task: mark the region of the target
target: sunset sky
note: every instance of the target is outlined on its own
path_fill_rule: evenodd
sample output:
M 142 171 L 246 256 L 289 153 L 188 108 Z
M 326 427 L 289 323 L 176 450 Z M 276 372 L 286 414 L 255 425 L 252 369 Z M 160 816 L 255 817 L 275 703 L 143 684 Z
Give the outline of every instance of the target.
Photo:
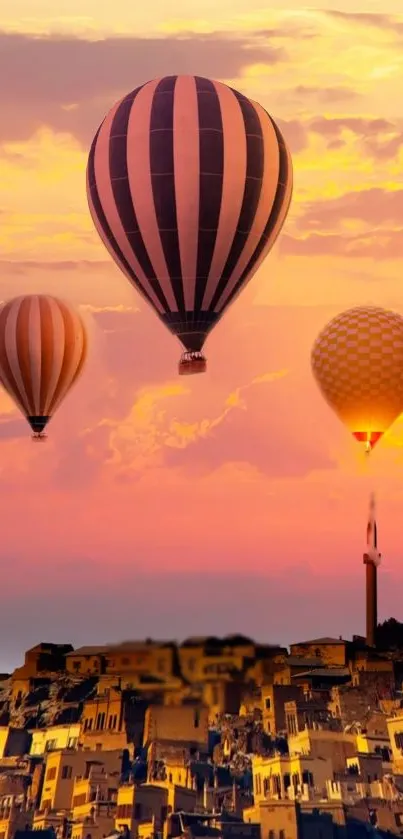
M 403 68 L 401 0 L 368 0 L 361 15 L 362 0 L 322 0 L 320 8 L 304 11 L 300 0 L 268 2 L 259 0 L 172 0 L 138 4 L 128 0 L 35 0 L 3 0 L 0 13 L 0 227 L 1 299 L 28 292 L 50 292 L 79 305 L 90 330 L 91 351 L 86 373 L 50 424 L 47 444 L 33 445 L 28 427 L 6 395 L 0 394 L 0 453 L 2 564 L 0 669 L 17 664 L 26 648 L 42 640 L 98 643 L 136 637 L 181 638 L 191 634 L 240 631 L 266 641 L 287 643 L 326 634 L 350 636 L 364 631 L 364 569 L 362 563 L 369 490 L 377 490 L 380 548 L 385 558 L 380 570 L 380 617 L 403 617 L 401 594 L 403 579 L 403 421 L 396 423 L 365 469 L 358 447 L 323 402 L 310 373 L 310 348 L 320 328 L 336 313 L 351 306 L 371 303 L 403 311 L 402 260 L 403 232 Z M 276 248 L 207 342 L 208 374 L 182 380 L 176 375 L 180 346 L 145 305 L 109 257 L 94 230 L 85 199 L 85 170 L 89 145 L 101 119 L 118 98 L 152 77 L 193 72 L 227 82 L 263 105 L 278 121 L 293 154 L 295 185 L 291 211 Z

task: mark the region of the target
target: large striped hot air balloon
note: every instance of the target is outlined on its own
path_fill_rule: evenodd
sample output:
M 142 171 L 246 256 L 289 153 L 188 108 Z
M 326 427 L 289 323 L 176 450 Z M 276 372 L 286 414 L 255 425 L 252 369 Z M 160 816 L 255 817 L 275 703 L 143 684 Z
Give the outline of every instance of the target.
M 85 327 L 79 315 L 64 302 L 48 295 L 28 295 L 15 298 L 4 303 L 0 310 L 0 382 L 29 422 L 35 439 L 41 439 L 46 425 L 80 374 L 86 359 L 87 341 Z
M 324 398 L 357 440 L 364 444 L 368 454 L 403 411 L 403 318 L 395 312 L 369 306 L 354 308 L 341 313 L 327 324 L 318 337 L 313 347 L 311 360 L 313 372 Z
M 292 194 L 292 166 L 290 154 L 275 122 L 261 106 L 224 84 L 196 76 L 167 76 L 147 83 L 131 92 L 114 106 L 103 121 L 92 143 L 87 168 L 87 193 L 90 210 L 96 229 L 112 257 L 131 282 L 154 309 L 167 328 L 180 339 L 185 349 L 179 368 L 179 373 L 200 372 L 207 366 L 202 351 L 206 337 L 238 294 L 254 274 L 274 244 L 286 218 Z

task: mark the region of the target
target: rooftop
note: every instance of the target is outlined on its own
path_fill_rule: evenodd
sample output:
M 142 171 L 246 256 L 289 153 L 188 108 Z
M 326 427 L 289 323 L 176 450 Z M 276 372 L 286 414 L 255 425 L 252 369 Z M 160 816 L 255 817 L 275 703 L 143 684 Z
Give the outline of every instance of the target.
M 331 667 L 327 668 L 323 667 L 317 667 L 319 668 L 312 669 L 295 674 L 292 675 L 292 678 L 297 679 L 305 676 L 310 677 L 326 677 L 330 679 L 335 678 L 351 677 L 350 670 L 346 667 Z
M 294 643 L 290 645 L 291 649 L 294 646 L 327 645 L 344 645 L 348 642 L 341 638 L 324 637 L 303 641 L 299 641 Z

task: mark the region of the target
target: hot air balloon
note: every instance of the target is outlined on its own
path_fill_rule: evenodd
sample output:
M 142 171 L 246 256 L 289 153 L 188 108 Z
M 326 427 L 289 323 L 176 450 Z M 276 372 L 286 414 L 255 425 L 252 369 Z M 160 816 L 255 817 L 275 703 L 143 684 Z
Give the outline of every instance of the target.
M 86 359 L 87 341 L 85 327 L 79 315 L 64 302 L 48 295 L 28 295 L 15 298 L 3 304 L 0 309 L 0 382 L 26 418 L 33 432 L 33 439 L 43 439 L 46 425 L 80 374 Z
M 129 93 L 112 108 L 97 131 L 90 151 L 87 169 L 87 197 L 94 225 L 112 258 L 170 331 L 179 338 L 185 350 L 179 365 L 180 374 L 203 372 L 207 366 L 202 351 L 206 338 L 231 303 L 252 277 L 273 246 L 286 218 L 292 195 L 292 164 L 290 154 L 278 127 L 262 106 L 224 84 L 197 76 L 168 76 L 147 83 Z
M 340 314 L 329 322 L 319 335 L 313 347 L 311 359 L 313 373 L 324 398 L 357 440 L 364 443 L 366 451 L 370 453 L 374 446 L 403 411 L 403 319 L 398 313 L 371 306 L 354 308 Z

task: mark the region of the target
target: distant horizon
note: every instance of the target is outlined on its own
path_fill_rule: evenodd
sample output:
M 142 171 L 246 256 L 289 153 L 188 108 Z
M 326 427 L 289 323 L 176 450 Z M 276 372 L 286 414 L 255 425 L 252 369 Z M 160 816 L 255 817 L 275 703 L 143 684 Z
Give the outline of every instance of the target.
M 137 637 L 124 640 L 115 640 L 104 642 L 95 640 L 90 643 L 85 641 L 81 641 L 74 643 L 69 640 L 60 641 L 48 640 L 38 640 L 31 644 L 22 651 L 20 662 L 13 665 L 13 667 L 6 668 L 2 667 L 1 663 L 4 659 L 0 656 L 0 672 L 11 674 L 13 670 L 23 665 L 24 661 L 24 655 L 26 651 L 33 648 L 42 643 L 47 644 L 66 645 L 71 644 L 75 650 L 85 647 L 108 647 L 110 648 L 132 644 L 175 644 L 179 646 L 191 638 L 212 638 L 223 641 L 235 636 L 242 636 L 249 641 L 258 645 L 273 647 L 285 648 L 290 654 L 290 647 L 294 645 L 307 643 L 327 639 L 349 643 L 353 643 L 354 637 L 361 640 L 365 641 L 365 634 L 352 633 L 351 638 L 343 637 L 339 635 L 315 635 L 310 638 L 306 637 L 296 640 L 285 642 L 275 642 L 244 635 L 240 632 L 226 632 L 225 634 L 191 635 L 174 638 L 157 639 L 148 636 L 143 638 Z M 379 625 L 384 622 L 397 619 L 392 616 L 377 623 Z

